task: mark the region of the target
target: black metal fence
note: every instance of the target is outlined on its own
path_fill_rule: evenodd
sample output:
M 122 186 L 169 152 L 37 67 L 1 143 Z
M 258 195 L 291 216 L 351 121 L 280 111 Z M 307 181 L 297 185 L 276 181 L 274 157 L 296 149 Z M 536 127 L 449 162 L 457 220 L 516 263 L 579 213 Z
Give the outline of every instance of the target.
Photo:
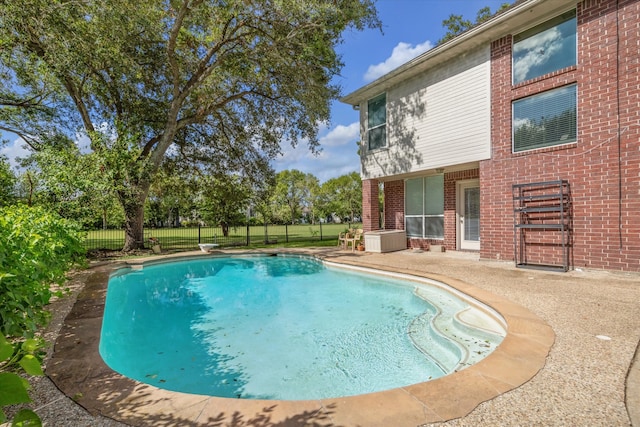
M 276 225 L 258 225 L 254 226 L 244 225 L 229 228 L 226 236 L 221 227 L 209 227 L 145 228 L 144 232 L 145 246 L 151 248 L 151 238 L 158 240 L 163 249 L 197 249 L 199 243 L 214 243 L 225 247 L 274 245 L 294 242 L 337 241 L 339 233 L 351 228 L 360 228 L 361 224 L 344 223 L 340 224 L 333 223 L 327 224 L 316 224 Z M 88 230 L 84 248 L 88 250 L 118 250 L 124 248 L 124 230 L 112 229 L 110 230 Z

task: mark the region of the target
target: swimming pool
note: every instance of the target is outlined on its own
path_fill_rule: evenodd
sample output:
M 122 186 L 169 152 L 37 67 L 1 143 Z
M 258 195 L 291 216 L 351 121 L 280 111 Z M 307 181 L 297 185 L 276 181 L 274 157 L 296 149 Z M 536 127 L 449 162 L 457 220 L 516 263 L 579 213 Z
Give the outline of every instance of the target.
M 204 258 L 203 259 L 151 265 L 139 270 L 123 270 L 112 276 L 109 282 L 99 352 L 112 369 L 136 380 L 170 390 L 225 397 L 298 400 L 345 396 L 389 389 L 437 378 L 471 364 L 490 353 L 504 337 L 504 326 L 497 315 L 479 304 L 431 283 L 410 281 L 336 268 L 312 258 L 295 256 L 259 257 Z

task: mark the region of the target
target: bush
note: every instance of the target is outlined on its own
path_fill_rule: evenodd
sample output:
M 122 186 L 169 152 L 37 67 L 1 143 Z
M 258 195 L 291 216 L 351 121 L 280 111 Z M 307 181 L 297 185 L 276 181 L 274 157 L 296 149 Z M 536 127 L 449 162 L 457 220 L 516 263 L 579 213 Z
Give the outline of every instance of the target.
M 0 332 L 7 337 L 31 337 L 38 327 L 46 324 L 49 316 L 44 307 L 53 295 L 49 287 L 54 284 L 62 285 L 66 279 L 66 272 L 75 264 L 83 259 L 82 232 L 78 226 L 52 213 L 38 207 L 13 206 L 0 209 L 0 286 Z
M 22 371 L 29 375 L 42 375 L 41 358 L 44 341 L 32 338 L 38 327 L 45 325 L 50 315 L 45 309 L 52 295 L 50 285 L 62 285 L 66 279 L 66 272 L 77 263 L 84 259 L 83 236 L 79 227 L 44 209 L 21 206 L 12 206 L 0 209 L 0 418 L 0 424 L 6 421 L 4 406 L 32 401 L 28 396 L 29 382 L 14 371 Z M 36 413 L 28 409 L 22 409 L 14 416 L 12 425 L 42 426 L 41 422 Z

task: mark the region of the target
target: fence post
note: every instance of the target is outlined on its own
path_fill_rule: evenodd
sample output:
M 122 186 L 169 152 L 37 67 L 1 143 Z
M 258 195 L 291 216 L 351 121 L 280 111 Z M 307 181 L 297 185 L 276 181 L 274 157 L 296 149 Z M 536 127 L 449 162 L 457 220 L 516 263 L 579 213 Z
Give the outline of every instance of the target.
M 285 242 L 288 243 L 288 224 L 285 224 Z
M 202 243 L 201 242 L 201 226 L 202 225 L 198 224 L 198 244 Z
M 246 230 L 246 240 L 247 246 L 250 246 L 250 227 L 249 223 L 247 223 Z
M 264 223 L 264 243 L 266 246 L 269 242 L 268 237 L 268 225 L 266 220 Z
M 322 228 L 322 221 L 319 221 L 320 235 L 320 241 L 324 240 L 323 239 Z

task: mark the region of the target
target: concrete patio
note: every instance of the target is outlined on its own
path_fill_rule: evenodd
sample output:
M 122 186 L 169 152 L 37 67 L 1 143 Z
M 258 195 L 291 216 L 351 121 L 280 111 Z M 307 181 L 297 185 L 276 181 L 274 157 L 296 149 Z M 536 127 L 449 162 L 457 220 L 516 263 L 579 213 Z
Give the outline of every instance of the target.
M 72 311 L 73 298 L 54 302 L 54 318 L 47 336 L 51 343 L 59 336 L 53 356 L 47 361 L 47 372 L 58 384 L 65 375 L 94 385 L 86 389 L 61 393 L 47 377 L 34 381 L 34 407 L 47 425 L 63 426 L 180 425 L 251 426 L 408 426 L 415 425 L 482 426 L 562 425 L 581 426 L 630 426 L 638 415 L 638 368 L 628 375 L 640 337 L 640 274 L 597 271 L 575 271 L 556 273 L 517 269 L 509 262 L 479 261 L 476 254 L 450 252 L 440 253 L 404 251 L 382 254 L 317 249 L 306 251 L 332 261 L 442 278 L 491 305 L 508 317 L 509 331 L 527 332 L 533 340 L 519 343 L 506 340 L 502 350 L 512 352 L 501 361 L 494 355 L 491 368 L 479 366 L 480 371 L 463 370 L 454 382 L 444 381 L 436 394 L 443 396 L 440 403 L 428 396 L 431 385 L 421 389 L 408 387 L 392 394 L 369 395 L 368 399 L 326 402 L 321 407 L 283 402 L 270 405 L 260 402 L 251 406 L 228 403 L 226 407 L 204 404 L 212 398 L 203 397 L 200 403 L 190 406 L 194 395 L 179 395 L 161 391 L 156 396 L 147 392 L 150 386 L 136 385 L 111 371 L 98 372 L 73 361 L 82 359 L 87 345 L 97 347 L 97 341 L 87 342 L 74 327 L 74 321 L 81 319 L 98 331 L 101 324 L 100 304 L 104 292 L 87 293 L 86 282 L 111 268 L 104 265 L 78 274 L 72 283 L 75 293 L 85 290 Z M 519 316 L 540 326 L 536 331 L 521 326 Z M 133 415 L 137 412 L 147 414 L 147 418 Z M 512 363 L 515 358 L 524 360 L 521 364 Z

